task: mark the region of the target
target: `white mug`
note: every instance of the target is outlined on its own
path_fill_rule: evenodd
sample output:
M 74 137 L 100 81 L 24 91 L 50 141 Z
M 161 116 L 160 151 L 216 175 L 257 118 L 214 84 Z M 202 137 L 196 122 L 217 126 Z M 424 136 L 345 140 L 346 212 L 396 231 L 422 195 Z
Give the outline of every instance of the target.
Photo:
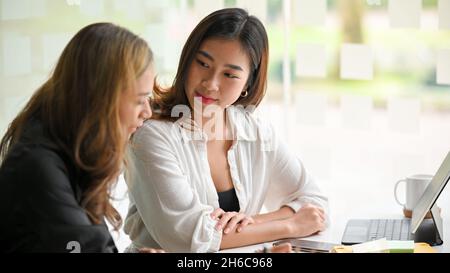
M 420 198 L 424 192 L 427 186 L 433 177 L 432 175 L 422 174 L 415 174 L 417 175 L 412 175 L 400 180 L 396 182 L 394 189 L 394 195 L 396 202 L 400 205 L 404 207 L 404 209 L 412 211 L 416 205 Z M 406 202 L 404 203 L 400 202 L 397 193 L 397 188 L 401 182 L 406 182 Z

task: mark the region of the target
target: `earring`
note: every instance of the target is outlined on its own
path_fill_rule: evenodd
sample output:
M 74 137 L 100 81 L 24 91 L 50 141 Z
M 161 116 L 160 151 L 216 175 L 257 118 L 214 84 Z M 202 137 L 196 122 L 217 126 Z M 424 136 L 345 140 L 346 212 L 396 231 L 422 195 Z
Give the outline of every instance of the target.
M 246 90 L 241 93 L 241 97 L 245 97 L 244 98 L 248 96 L 248 90 Z

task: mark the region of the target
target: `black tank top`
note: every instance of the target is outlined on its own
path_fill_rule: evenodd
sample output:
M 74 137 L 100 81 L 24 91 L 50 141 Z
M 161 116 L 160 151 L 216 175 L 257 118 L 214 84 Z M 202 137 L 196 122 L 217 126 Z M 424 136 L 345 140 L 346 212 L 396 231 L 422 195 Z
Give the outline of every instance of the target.
M 220 208 L 227 212 L 234 211 L 239 212 L 240 208 L 238 199 L 234 188 L 231 189 L 223 192 L 218 192 L 219 202 L 219 204 Z

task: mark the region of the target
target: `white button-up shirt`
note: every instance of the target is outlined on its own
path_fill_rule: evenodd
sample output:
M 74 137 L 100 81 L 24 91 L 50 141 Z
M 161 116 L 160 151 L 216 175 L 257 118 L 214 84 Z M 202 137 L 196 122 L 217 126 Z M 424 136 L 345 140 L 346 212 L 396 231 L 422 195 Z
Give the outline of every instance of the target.
M 207 155 L 207 137 L 199 128 L 187 129 L 192 122 L 185 119 L 177 122 L 149 120 L 134 134 L 128 155 L 127 170 L 125 176 L 129 188 L 130 200 L 129 210 L 125 223 L 125 232 L 130 235 L 134 247 L 150 247 L 161 248 L 171 252 L 213 252 L 219 250 L 223 232 L 215 230 L 216 220 L 211 219 L 210 214 L 214 209 L 219 208 L 218 195 L 211 177 Z M 301 161 L 277 137 L 272 127 L 242 108 L 232 106 L 227 109 L 227 118 L 233 130 L 234 142 L 227 155 L 232 180 L 239 202 L 240 212 L 250 216 L 260 213 L 263 206 L 269 211 L 277 210 L 282 206 L 288 206 L 297 212 L 304 203 L 312 203 L 327 210 L 327 199 L 320 191 L 315 181 L 306 171 Z

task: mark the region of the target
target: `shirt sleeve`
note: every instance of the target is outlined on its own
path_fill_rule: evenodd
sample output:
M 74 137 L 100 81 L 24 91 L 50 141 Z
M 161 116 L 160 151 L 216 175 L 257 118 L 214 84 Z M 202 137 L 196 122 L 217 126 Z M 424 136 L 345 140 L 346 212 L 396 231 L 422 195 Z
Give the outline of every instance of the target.
M 10 212 L 10 235 L 11 251 L 38 252 L 118 252 L 105 223 L 96 225 L 92 224 L 85 211 L 78 202 L 70 182 L 64 162 L 56 153 L 48 149 L 40 147 L 35 147 L 12 159 L 5 167 L 6 172 L 10 174 L 9 178 L 15 181 L 16 185 L 9 184 L 8 191 L 15 197 Z
M 215 229 L 216 221 L 209 216 L 214 209 L 212 206 L 201 203 L 196 192 L 203 189 L 194 189 L 189 182 L 188 176 L 184 174 L 180 166 L 174 146 L 170 142 L 167 132 L 158 125 L 171 126 L 171 124 L 151 123 L 156 121 L 146 123 L 134 136 L 129 155 L 129 161 L 127 165 L 126 180 L 140 216 L 148 232 L 159 245 L 164 249 L 171 252 L 214 252 L 219 250 L 222 237 L 222 233 Z
M 266 132 L 271 134 L 267 141 L 271 143 L 271 160 L 268 161 L 272 163 L 270 170 L 270 184 L 266 200 L 265 205 L 269 210 L 274 210 L 278 209 L 282 206 L 287 206 L 297 211 L 305 204 L 309 203 L 320 207 L 324 209 L 326 213 L 328 222 L 328 199 L 321 191 L 316 181 L 311 174 L 307 172 L 301 160 L 293 154 L 286 144 L 277 137 L 272 127 L 268 126 Z

